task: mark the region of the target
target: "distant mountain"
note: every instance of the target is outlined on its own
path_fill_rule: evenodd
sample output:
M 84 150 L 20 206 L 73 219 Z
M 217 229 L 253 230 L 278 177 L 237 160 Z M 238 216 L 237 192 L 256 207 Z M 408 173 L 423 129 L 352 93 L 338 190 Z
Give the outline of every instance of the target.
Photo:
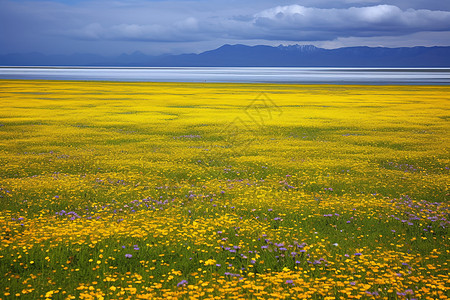
M 247 45 L 224 45 L 216 49 L 197 54 L 165 55 L 155 56 L 146 55 L 140 52 L 135 52 L 131 54 L 124 54 L 114 57 L 108 57 L 92 54 L 54 55 L 45 55 L 38 53 L 0 55 L 0 65 L 5 66 L 94 66 L 149 67 L 232 67 L 240 66 L 257 67 L 450 67 L 450 47 L 417 47 L 405 48 L 363 47 L 350 47 L 334 49 L 324 49 L 309 45 L 298 45 L 271 47 L 273 46 L 248 46 Z

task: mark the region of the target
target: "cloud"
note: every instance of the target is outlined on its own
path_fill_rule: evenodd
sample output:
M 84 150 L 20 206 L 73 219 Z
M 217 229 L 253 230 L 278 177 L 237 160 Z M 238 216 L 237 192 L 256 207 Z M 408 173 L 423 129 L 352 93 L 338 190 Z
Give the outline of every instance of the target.
M 157 24 L 144 25 L 136 24 L 128 24 L 124 23 L 105 27 L 98 23 L 92 23 L 87 25 L 80 29 L 72 30 L 68 31 L 67 33 L 75 38 L 83 40 L 106 40 L 129 41 L 165 42 L 186 42 L 197 41 L 205 39 L 199 29 L 198 22 L 196 18 L 190 17 L 181 21 L 175 22 L 172 25 L 168 26 Z
M 450 31 L 450 12 L 446 11 L 419 10 L 411 9 L 403 10 L 393 5 L 381 5 L 361 7 L 337 8 L 318 8 L 295 5 L 288 5 L 275 7 L 244 16 L 240 15 L 216 17 L 205 17 L 201 19 L 190 16 L 180 21 L 169 23 L 140 24 L 132 23 L 123 23 L 104 27 L 96 22 L 71 32 L 74 37 L 82 39 L 170 42 L 201 41 L 222 38 L 241 40 L 263 39 L 285 41 L 316 41 L 333 40 L 339 38 L 350 37 L 400 36 L 417 32 L 430 31 Z
M 404 10 L 392 5 L 382 5 L 363 7 L 353 7 L 342 9 L 323 9 L 307 7 L 296 5 L 280 6 L 262 11 L 254 15 L 253 24 L 269 39 L 292 40 L 301 40 L 308 38 L 315 40 L 325 40 L 351 36 L 356 37 L 402 35 L 423 31 L 443 31 L 450 30 L 450 12 L 446 11 L 416 10 L 412 9 Z
M 0 53 L 40 51 L 45 53 L 84 52 L 99 52 L 118 53 L 138 50 L 148 53 L 165 53 L 173 50 L 179 52 L 197 52 L 213 48 L 224 43 L 262 44 L 297 43 L 309 43 L 319 45 L 327 42 L 356 43 L 360 40 L 362 46 L 368 41 L 382 45 L 388 36 L 397 38 L 389 39 L 390 46 L 396 42 L 398 46 L 415 44 L 411 39 L 420 36 L 416 43 L 430 45 L 434 43 L 450 45 L 443 36 L 446 31 L 450 31 L 450 1 L 430 0 L 278 0 L 276 8 L 273 0 L 138 0 L 94 0 L 90 1 L 78 0 L 0 0 Z

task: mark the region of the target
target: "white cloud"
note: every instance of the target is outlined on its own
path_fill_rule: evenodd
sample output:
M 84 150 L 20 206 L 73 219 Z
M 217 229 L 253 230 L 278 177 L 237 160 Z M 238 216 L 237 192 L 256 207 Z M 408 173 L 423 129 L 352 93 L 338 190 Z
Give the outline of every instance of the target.
M 246 18 L 235 18 L 235 16 L 199 19 L 191 16 L 168 24 L 158 23 L 150 24 L 124 23 L 103 27 L 96 23 L 90 24 L 79 30 L 73 32 L 77 38 L 91 39 L 172 42 L 191 41 L 196 41 L 221 38 L 230 38 L 238 40 L 260 39 L 286 41 L 318 41 L 333 40 L 337 38 L 350 37 L 398 36 L 425 31 L 450 31 L 450 12 L 446 11 L 418 10 L 410 9 L 404 10 L 392 5 L 381 5 L 362 7 L 338 8 L 322 8 L 306 7 L 298 5 L 289 5 L 287 6 L 279 6 L 258 12 Z
M 278 32 L 281 38 L 289 38 L 289 34 L 293 39 L 301 38 L 308 33 L 318 34 L 318 40 L 321 36 L 330 39 L 339 37 L 354 36 L 400 35 L 421 31 L 439 31 L 450 30 L 450 12 L 446 11 L 416 10 L 412 9 L 404 10 L 392 5 L 381 5 L 365 7 L 355 7 L 336 9 L 324 9 L 305 7 L 298 5 L 291 5 L 289 6 L 281 6 L 265 10 L 254 15 L 254 24 L 272 36 L 276 36 Z

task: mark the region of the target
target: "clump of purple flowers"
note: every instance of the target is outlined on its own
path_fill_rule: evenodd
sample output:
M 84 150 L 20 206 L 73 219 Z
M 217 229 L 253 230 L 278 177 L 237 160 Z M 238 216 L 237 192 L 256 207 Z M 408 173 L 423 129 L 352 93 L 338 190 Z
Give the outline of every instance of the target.
M 242 275 L 233 273 L 227 272 L 224 273 L 225 276 L 235 277 L 239 277 Z
M 177 285 L 177 287 L 183 287 L 187 285 L 188 283 L 188 281 L 186 280 L 181 280 Z

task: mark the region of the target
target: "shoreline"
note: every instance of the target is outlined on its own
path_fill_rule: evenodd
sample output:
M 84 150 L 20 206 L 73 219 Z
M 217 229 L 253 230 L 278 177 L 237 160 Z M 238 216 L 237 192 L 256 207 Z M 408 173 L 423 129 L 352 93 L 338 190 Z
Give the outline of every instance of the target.
M 91 81 L 112 82 L 175 82 L 214 83 L 256 83 L 265 84 L 314 85 L 321 84 L 346 85 L 450 85 L 450 68 L 313 68 L 283 67 L 250 67 L 246 68 L 240 67 L 195 67 L 151 68 L 144 67 L 140 68 L 100 67 L 0 67 L 0 79 L 33 80 Z
M 332 83 L 310 82 L 303 83 L 293 82 L 231 82 L 185 81 L 124 81 L 100 80 L 84 79 L 86 80 L 75 79 L 71 80 L 67 79 L 34 79 L 36 78 L 28 79 L 4 78 L 0 78 L 0 83 L 5 82 L 27 82 L 70 83 L 74 84 L 77 83 L 88 83 L 111 84 L 135 84 L 170 85 L 174 84 L 191 85 L 196 85 L 201 84 L 205 85 L 240 86 L 244 85 L 267 86 L 280 86 L 299 87 L 303 86 L 310 87 L 316 86 L 321 87 L 331 86 L 342 87 L 410 87 L 450 87 L 450 83 L 432 83 L 434 84 L 426 83 L 370 83 L 363 82 L 357 83 Z

